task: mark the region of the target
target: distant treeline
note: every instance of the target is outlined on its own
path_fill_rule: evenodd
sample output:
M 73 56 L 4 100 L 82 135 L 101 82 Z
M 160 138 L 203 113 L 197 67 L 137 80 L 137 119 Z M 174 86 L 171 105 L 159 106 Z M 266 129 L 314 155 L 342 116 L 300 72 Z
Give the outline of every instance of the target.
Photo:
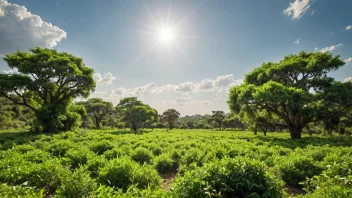
M 293 139 L 300 139 L 303 132 L 311 134 L 316 133 L 331 134 L 335 132 L 342 135 L 352 133 L 352 82 L 340 82 L 328 76 L 329 72 L 336 71 L 346 63 L 338 56 L 334 56 L 330 53 L 312 52 L 308 53 L 304 51 L 296 55 L 289 55 L 277 63 L 269 62 L 263 64 L 246 75 L 243 85 L 231 87 L 228 102 L 230 113 L 226 114 L 222 111 L 216 110 L 207 115 L 197 115 L 180 117 L 180 113 L 174 109 L 169 109 L 159 114 L 158 111 L 134 97 L 123 98 L 116 106 L 100 98 L 92 98 L 79 102 L 72 102 L 77 98 L 89 98 L 90 93 L 95 91 L 96 83 L 93 78 L 94 70 L 86 66 L 82 59 L 65 52 L 59 52 L 55 50 L 36 47 L 28 52 L 17 52 L 3 57 L 14 73 L 0 73 L 0 128 L 5 129 L 18 128 L 47 133 L 73 130 L 78 127 L 99 129 L 104 128 L 129 128 L 133 131 L 137 131 L 143 128 L 175 128 L 200 129 L 217 128 L 221 130 L 227 129 L 252 130 L 255 134 L 260 131 L 265 133 L 273 131 L 288 131 Z

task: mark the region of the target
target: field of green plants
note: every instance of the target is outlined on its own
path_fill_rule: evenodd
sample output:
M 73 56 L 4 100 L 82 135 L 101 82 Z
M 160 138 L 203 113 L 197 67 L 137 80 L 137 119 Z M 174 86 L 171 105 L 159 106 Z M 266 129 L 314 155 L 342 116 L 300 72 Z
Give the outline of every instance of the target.
M 318 198 L 331 197 L 352 197 L 352 137 L 342 136 L 315 136 L 311 137 L 305 136 L 300 140 L 290 140 L 288 133 L 272 133 L 267 136 L 254 136 L 252 132 L 201 130 L 158 130 L 141 132 L 136 134 L 129 131 L 109 131 L 83 130 L 76 132 L 70 132 L 55 134 L 36 134 L 24 132 L 0 132 L 0 197 L 187 197 L 314 197 Z

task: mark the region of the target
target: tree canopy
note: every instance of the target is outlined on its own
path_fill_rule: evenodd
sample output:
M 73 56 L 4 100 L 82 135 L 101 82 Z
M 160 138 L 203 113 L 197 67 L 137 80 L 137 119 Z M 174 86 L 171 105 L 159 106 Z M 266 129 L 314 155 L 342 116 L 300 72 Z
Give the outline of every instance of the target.
M 119 104 L 116 106 L 116 110 L 120 113 L 124 122 L 130 124 L 131 128 L 131 130 L 136 131 L 142 126 L 145 122 L 154 120 L 156 119 L 158 114 L 157 110 L 156 110 L 152 108 L 148 105 L 139 100 L 135 97 L 128 97 L 120 100 Z
M 80 102 L 77 104 L 80 104 L 84 106 L 86 110 L 87 114 L 93 121 L 97 130 L 98 128 L 99 130 L 102 120 L 106 117 L 114 110 L 113 105 L 111 102 L 104 101 L 103 99 L 99 98 L 92 98 L 87 101 Z
M 174 109 L 169 109 L 164 112 L 163 113 L 161 116 L 161 120 L 168 123 L 170 130 L 174 128 L 175 126 L 176 121 L 179 119 L 180 115 L 180 113 Z
M 212 112 L 211 116 L 210 121 L 216 122 L 219 128 L 222 129 L 223 124 L 225 117 L 225 112 L 223 111 L 212 111 Z
M 276 63 L 271 62 L 263 64 L 245 76 L 245 80 L 244 84 L 231 88 L 228 103 L 231 110 L 238 113 L 242 111 L 252 114 L 258 110 L 262 110 L 271 113 L 284 122 L 290 133 L 292 139 L 297 139 L 301 138 L 302 129 L 310 122 L 321 120 L 343 112 L 352 105 L 352 84 L 349 82 L 344 83 L 334 80 L 334 78 L 326 76 L 328 73 L 337 70 L 344 65 L 344 61 L 341 60 L 339 56 L 334 56 L 330 53 L 312 52 L 308 53 L 304 51 L 296 55 L 288 55 L 282 60 Z
M 0 96 L 4 97 L 16 104 L 25 106 L 30 109 L 36 114 L 37 122 L 42 127 L 44 131 L 50 132 L 58 130 L 63 127 L 63 121 L 66 115 L 69 111 L 69 106 L 74 98 L 79 97 L 88 97 L 90 93 L 95 90 L 95 82 L 93 78 L 93 69 L 86 67 L 82 59 L 74 56 L 65 52 L 59 52 L 53 49 L 45 49 L 37 47 L 27 52 L 17 52 L 9 55 L 5 55 L 4 59 L 10 68 L 17 72 L 9 74 L 0 73 Z

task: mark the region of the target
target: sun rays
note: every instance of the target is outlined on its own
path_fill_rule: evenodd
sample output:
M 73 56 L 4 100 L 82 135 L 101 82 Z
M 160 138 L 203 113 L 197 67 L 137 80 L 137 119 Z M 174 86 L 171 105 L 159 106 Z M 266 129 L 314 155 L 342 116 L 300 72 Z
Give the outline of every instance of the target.
M 187 43 L 189 39 L 195 40 L 202 39 L 211 40 L 215 40 L 214 38 L 198 36 L 191 35 L 184 32 L 183 27 L 185 21 L 201 7 L 205 0 L 201 2 L 194 7 L 187 13 L 178 20 L 172 20 L 172 0 L 169 0 L 166 17 L 161 14 L 159 5 L 157 3 L 157 9 L 152 11 L 146 4 L 145 2 L 141 0 L 140 2 L 143 6 L 150 19 L 151 23 L 144 29 L 131 29 L 127 30 L 141 35 L 145 35 L 145 38 L 150 40 L 150 47 L 148 47 L 144 50 L 140 54 L 128 67 L 126 67 L 123 73 L 135 65 L 139 62 L 150 53 L 157 48 L 162 49 L 163 54 L 168 54 L 169 56 L 173 53 L 179 54 L 187 62 L 193 67 L 194 66 L 187 54 L 183 51 L 182 44 Z

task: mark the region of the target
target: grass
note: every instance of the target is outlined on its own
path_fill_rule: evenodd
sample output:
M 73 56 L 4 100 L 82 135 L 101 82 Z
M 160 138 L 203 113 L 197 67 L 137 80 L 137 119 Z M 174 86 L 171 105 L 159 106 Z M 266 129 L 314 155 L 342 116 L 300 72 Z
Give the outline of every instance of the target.
M 338 193 L 350 193 L 349 186 L 341 183 L 337 180 L 327 180 L 323 178 L 318 178 L 322 173 L 330 173 L 332 178 L 338 176 L 345 178 L 351 176 L 352 162 L 352 137 L 346 136 L 313 136 L 303 135 L 302 140 L 289 140 L 289 133 L 268 133 L 268 137 L 260 134 L 255 136 L 252 132 L 237 131 L 193 130 L 149 130 L 135 134 L 129 131 L 105 130 L 81 130 L 77 132 L 70 132 L 54 134 L 34 134 L 27 132 L 0 132 L 0 183 L 4 183 L 0 189 L 0 196 L 38 197 L 51 195 L 67 197 L 119 197 L 123 196 L 168 197 L 219 197 L 228 197 L 233 195 L 240 196 L 280 197 L 295 196 L 306 191 L 310 197 L 318 196 L 332 192 L 316 192 L 316 186 L 328 182 L 330 186 L 335 184 Z M 252 186 L 262 186 L 266 189 L 272 189 L 271 194 L 265 194 L 262 189 Z M 308 180 L 317 177 L 317 182 Z M 76 178 L 72 179 L 73 174 Z

